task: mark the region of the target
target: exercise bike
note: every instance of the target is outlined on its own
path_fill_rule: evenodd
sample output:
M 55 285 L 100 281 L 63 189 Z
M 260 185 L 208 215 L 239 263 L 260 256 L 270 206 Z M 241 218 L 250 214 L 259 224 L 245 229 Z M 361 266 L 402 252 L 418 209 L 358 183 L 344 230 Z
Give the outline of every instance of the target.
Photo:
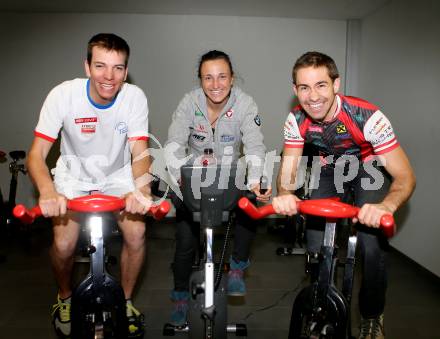
M 128 326 L 126 314 L 126 303 L 124 293 L 118 281 L 107 272 L 105 264 L 104 221 L 106 214 L 124 209 L 126 201 L 122 198 L 99 194 L 95 194 L 76 198 L 68 201 L 67 206 L 69 210 L 82 213 L 85 218 L 84 225 L 88 227 L 89 235 L 88 253 L 90 257 L 90 272 L 72 293 L 71 321 L 72 331 L 71 338 L 76 339 L 111 339 L 126 339 Z M 38 205 L 29 210 L 22 205 L 17 205 L 13 211 L 14 215 L 24 223 L 32 223 L 36 217 L 41 216 L 41 210 Z M 166 200 L 158 205 L 151 206 L 149 212 L 157 220 L 163 218 L 169 211 L 170 205 Z
M 2 227 L 6 227 L 14 223 L 14 219 L 12 213 L 12 209 L 15 207 L 18 178 L 19 173 L 26 175 L 27 171 L 24 165 L 18 162 L 26 157 L 26 152 L 24 151 L 18 150 L 9 152 L 9 155 L 12 160 L 9 165 L 9 170 L 11 174 L 11 177 L 9 185 L 9 192 L 8 201 L 5 203 L 3 195 L 0 189 L 0 194 L 1 212 L 0 219 Z M 0 152 L 0 162 L 6 161 L 6 153 L 1 151 Z
M 336 220 L 342 218 L 352 218 L 358 216 L 359 208 L 333 199 L 317 199 L 297 202 L 298 213 L 322 217 L 326 217 L 326 223 L 323 242 L 318 259 L 318 280 L 301 290 L 295 299 L 293 306 L 288 339 L 301 339 L 305 338 L 314 339 L 341 339 L 352 338 L 351 331 L 350 308 L 353 283 L 356 244 L 357 240 L 355 235 L 349 237 L 343 281 L 341 291 L 336 286 L 335 281 L 338 262 L 335 249 Z M 275 213 L 272 204 L 257 208 L 246 198 L 242 198 L 239 202 L 239 206 L 255 220 Z M 384 215 L 381 219 L 381 228 L 386 237 L 392 237 L 395 231 L 395 225 L 392 215 Z
M 13 218 L 12 209 L 15 205 L 17 185 L 18 174 L 21 173 L 25 175 L 27 172 L 23 164 L 19 164 L 19 160 L 24 159 L 26 155 L 25 151 L 12 151 L 8 153 L 12 160 L 9 165 L 9 169 L 11 176 L 9 187 L 9 193 L 8 200 L 6 203 L 0 188 L 0 232 L 4 235 L 10 236 L 10 235 L 13 230 L 11 227 L 17 220 Z M 6 153 L 0 150 L 0 162 L 6 162 Z M 0 262 L 4 262 L 6 259 L 6 254 L 0 253 Z M 1 239 L 2 241 L 5 239 Z
M 214 230 L 226 222 L 230 221 L 231 211 L 236 205 L 241 193 L 235 185 L 235 181 L 237 169 L 236 165 L 211 165 L 204 163 L 197 165 L 192 164 L 182 166 L 181 170 L 183 202 L 193 213 L 193 220 L 200 223 L 199 263 L 190 278 L 190 293 L 188 317 L 188 324 L 180 328 L 166 323 L 163 332 L 163 336 L 172 336 L 178 333 L 187 333 L 190 339 L 227 339 L 227 333 L 234 333 L 238 336 L 247 336 L 247 328 L 245 324 L 227 324 L 227 301 L 226 278 L 224 274 L 224 259 L 230 223 L 225 236 L 225 242 L 219 262 L 215 262 L 213 250 Z

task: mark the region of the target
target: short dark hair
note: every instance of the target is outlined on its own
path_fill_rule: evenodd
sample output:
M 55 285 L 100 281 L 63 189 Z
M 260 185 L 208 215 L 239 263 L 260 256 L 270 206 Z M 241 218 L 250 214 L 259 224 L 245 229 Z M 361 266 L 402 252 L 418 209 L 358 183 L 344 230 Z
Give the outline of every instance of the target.
M 221 59 L 225 60 L 229 67 L 232 77 L 234 73 L 231 61 L 229 56 L 225 53 L 221 51 L 216 50 L 212 50 L 208 52 L 201 56 L 199 63 L 198 70 L 198 78 L 201 79 L 201 68 L 204 62 L 208 61 Z
M 295 64 L 292 71 L 292 79 L 294 84 L 296 84 L 296 76 L 299 69 L 312 66 L 316 68 L 323 66 L 327 68 L 329 77 L 334 81 L 335 79 L 339 78 L 339 72 L 337 68 L 336 64 L 332 58 L 325 54 L 316 51 L 312 51 L 304 54 L 296 60 Z
M 103 48 L 109 51 L 114 51 L 124 53 L 126 57 L 125 60 L 125 66 L 127 66 L 130 52 L 130 49 L 126 41 L 122 38 L 114 34 L 110 33 L 100 33 L 95 35 L 89 40 L 87 48 L 87 61 L 90 65 L 92 57 L 92 51 L 95 46 Z

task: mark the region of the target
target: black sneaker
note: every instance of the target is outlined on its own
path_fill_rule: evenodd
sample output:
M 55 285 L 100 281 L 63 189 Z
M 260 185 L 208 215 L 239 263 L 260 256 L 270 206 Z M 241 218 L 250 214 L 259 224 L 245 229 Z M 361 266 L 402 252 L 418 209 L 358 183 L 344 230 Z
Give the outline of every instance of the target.
M 144 330 L 145 326 L 144 321 L 144 315 L 134 307 L 131 303 L 127 303 L 126 305 L 126 309 L 128 324 L 128 338 L 142 338 L 144 334 Z

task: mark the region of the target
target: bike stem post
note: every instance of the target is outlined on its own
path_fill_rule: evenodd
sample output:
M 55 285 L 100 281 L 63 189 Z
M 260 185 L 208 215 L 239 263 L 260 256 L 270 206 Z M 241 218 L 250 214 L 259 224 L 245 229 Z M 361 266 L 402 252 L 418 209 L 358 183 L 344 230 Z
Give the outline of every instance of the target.
M 90 231 L 90 244 L 89 249 L 91 264 L 91 271 L 93 283 L 93 286 L 103 286 L 105 274 L 104 257 L 103 230 L 103 219 L 101 214 L 95 214 L 88 217 L 87 223 Z
M 319 271 L 318 286 L 319 286 L 318 290 L 320 301 L 325 301 L 328 289 L 332 282 L 333 270 L 333 259 L 334 249 L 336 230 L 336 220 L 332 219 L 327 219 L 326 222 L 324 235 L 323 244 L 321 248 L 321 254 L 322 256 Z

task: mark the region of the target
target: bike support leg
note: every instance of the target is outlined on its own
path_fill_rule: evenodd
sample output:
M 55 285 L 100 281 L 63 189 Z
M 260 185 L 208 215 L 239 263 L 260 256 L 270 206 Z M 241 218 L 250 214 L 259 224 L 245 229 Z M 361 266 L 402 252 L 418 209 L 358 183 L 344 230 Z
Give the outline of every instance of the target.
M 205 275 L 205 280 L 204 284 L 205 294 L 205 309 L 206 311 L 210 309 L 214 306 L 214 287 L 215 289 L 214 282 L 214 266 L 212 249 L 213 235 L 213 228 L 206 228 L 206 252 Z M 208 318 L 212 319 L 209 313 L 211 313 L 207 312 Z
M 205 338 L 213 338 L 214 334 L 214 322 L 215 314 L 214 295 L 215 291 L 214 272 L 213 251 L 212 247 L 213 241 L 213 229 L 210 227 L 206 227 L 205 231 L 206 249 L 206 261 L 204 267 L 205 278 L 204 281 L 204 290 L 205 304 L 203 309 L 202 314 L 205 319 Z

